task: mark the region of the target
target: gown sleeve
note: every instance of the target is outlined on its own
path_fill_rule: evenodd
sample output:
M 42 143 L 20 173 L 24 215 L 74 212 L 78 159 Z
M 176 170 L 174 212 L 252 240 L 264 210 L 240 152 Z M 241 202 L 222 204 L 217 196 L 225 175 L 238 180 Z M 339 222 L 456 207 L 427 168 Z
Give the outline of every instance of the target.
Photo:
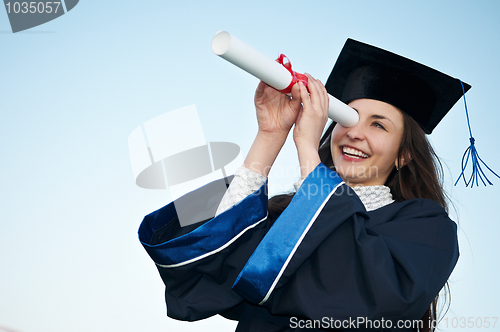
M 235 281 L 233 289 L 248 301 L 267 307 L 273 315 L 293 316 L 316 320 L 328 317 L 340 320 L 361 317 L 372 320 L 383 318 L 387 320 L 420 319 L 443 286 L 451 273 L 458 259 L 458 247 L 456 225 L 438 203 L 424 199 L 414 199 L 402 202 L 396 202 L 368 213 L 356 194 L 332 171 L 321 163 L 305 180 L 288 207 L 275 222 L 259 244 Z
M 267 177 L 252 171 L 243 166 L 240 166 L 235 173 L 230 185 L 227 190 L 222 199 L 218 207 L 216 212 L 216 216 L 221 213 L 240 202 L 246 197 L 258 190 L 266 181 Z
M 188 226 L 181 227 L 176 209 L 177 206 L 182 206 L 192 212 L 209 210 L 214 216 L 223 194 L 217 191 L 220 187 L 215 183 L 211 183 L 184 196 L 179 199 L 192 204 L 182 203 L 177 205 L 173 202 L 145 217 L 139 228 L 139 239 L 158 269 L 165 286 L 165 295 L 167 306 L 167 315 L 175 319 L 191 321 L 203 319 L 219 313 L 229 319 L 237 319 L 244 299 L 231 289 L 234 280 L 267 230 L 267 181 L 259 189 L 234 206 L 214 217 Z M 206 216 L 206 212 L 199 214 Z

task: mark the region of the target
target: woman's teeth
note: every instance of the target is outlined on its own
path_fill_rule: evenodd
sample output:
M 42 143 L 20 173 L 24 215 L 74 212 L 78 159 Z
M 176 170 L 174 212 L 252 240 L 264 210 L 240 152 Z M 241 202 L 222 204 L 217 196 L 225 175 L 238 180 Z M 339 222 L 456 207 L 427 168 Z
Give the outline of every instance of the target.
M 343 146 L 342 149 L 343 154 L 360 158 L 367 158 L 370 156 L 360 151 L 349 147 Z

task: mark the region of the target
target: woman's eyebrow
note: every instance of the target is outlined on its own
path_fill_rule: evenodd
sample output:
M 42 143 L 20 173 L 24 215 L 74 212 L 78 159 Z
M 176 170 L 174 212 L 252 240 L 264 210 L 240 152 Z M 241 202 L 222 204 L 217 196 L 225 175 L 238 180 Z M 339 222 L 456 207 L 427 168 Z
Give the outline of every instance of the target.
M 393 124 L 394 124 L 392 120 L 391 119 L 381 115 L 375 114 L 371 115 L 371 118 L 374 119 L 378 119 L 383 120 L 385 119 L 389 121 Z

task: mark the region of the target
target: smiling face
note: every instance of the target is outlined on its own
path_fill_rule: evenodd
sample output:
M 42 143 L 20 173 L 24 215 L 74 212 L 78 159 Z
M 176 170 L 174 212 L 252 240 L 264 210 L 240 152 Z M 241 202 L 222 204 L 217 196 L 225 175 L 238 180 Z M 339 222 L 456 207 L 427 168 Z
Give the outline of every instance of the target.
M 383 185 L 391 172 L 397 164 L 398 153 L 404 129 L 404 123 L 403 114 L 395 107 L 387 103 L 370 99 L 357 99 L 348 104 L 359 112 L 359 121 L 355 126 L 347 128 L 337 124 L 332 132 L 331 141 L 331 151 L 334 164 L 337 172 L 346 183 L 352 186 L 357 185 Z

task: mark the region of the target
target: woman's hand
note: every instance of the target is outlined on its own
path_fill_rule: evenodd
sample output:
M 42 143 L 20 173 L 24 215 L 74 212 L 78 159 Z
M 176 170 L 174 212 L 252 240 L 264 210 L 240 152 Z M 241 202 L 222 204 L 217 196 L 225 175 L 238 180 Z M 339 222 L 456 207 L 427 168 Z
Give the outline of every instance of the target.
M 302 108 L 299 88 L 296 83 L 292 89 L 292 97 L 287 96 L 264 83 L 260 81 L 255 94 L 255 104 L 259 129 L 256 137 L 244 162 L 244 166 L 253 171 L 267 177 L 272 166 L 277 156 L 285 142 L 289 132 Z
M 320 162 L 318 151 L 319 142 L 328 118 L 328 113 L 329 101 L 326 89 L 322 83 L 306 73 L 308 77 L 308 84 L 309 94 L 305 86 L 300 82 L 298 83 L 300 95 L 303 107 L 296 119 L 294 131 L 294 141 L 297 147 L 302 178 L 306 177 Z
M 277 135 L 281 137 L 287 136 L 297 117 L 302 108 L 299 88 L 296 83 L 292 89 L 292 97 L 286 95 L 280 92 L 261 81 L 256 89 L 254 101 L 257 113 L 259 132 L 261 132 L 272 136 Z
M 295 124 L 294 133 L 294 141 L 297 147 L 309 147 L 317 150 L 322 133 L 328 119 L 328 113 L 329 101 L 326 89 L 320 81 L 315 79 L 307 73 L 308 79 L 308 85 L 307 89 L 300 81 L 297 85 L 300 87 L 300 95 L 303 106 L 302 110 L 298 115 Z M 307 90 L 308 87 L 310 94 L 310 96 Z

